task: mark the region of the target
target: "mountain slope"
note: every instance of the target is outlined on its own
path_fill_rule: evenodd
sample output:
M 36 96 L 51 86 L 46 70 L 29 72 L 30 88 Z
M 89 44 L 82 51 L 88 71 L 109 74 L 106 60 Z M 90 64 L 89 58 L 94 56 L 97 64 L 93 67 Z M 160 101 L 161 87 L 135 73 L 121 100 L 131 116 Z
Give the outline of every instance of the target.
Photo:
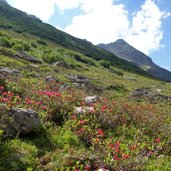
M 38 19 L 23 13 L 19 13 L 24 16 L 18 15 L 13 8 L 0 4 L 14 11 L 14 14 L 11 10 L 11 18 L 5 18 L 7 14 L 0 10 L 1 23 L 0 34 L 0 171 L 36 170 L 37 171 L 60 170 L 81 170 L 147 170 L 151 171 L 156 170 L 171 170 L 171 143 L 170 128 L 171 119 L 170 115 L 171 105 L 171 84 L 149 77 L 143 72 L 122 59 L 117 58 L 112 54 L 99 49 L 91 44 L 86 46 L 85 40 L 80 40 L 61 32 L 50 26 L 43 23 Z M 48 31 L 39 34 L 50 36 L 50 30 L 59 33 L 55 36 L 62 36 L 69 38 L 67 43 L 65 39 L 60 43 L 56 43 L 49 38 L 39 37 L 41 36 L 35 35 L 40 32 L 36 28 L 40 28 L 44 31 Z M 95 59 L 93 59 L 78 52 L 80 49 L 89 54 L 95 53 Z M 82 49 L 73 44 L 78 41 L 82 44 Z M 28 24 L 32 27 L 33 22 L 34 28 L 27 29 Z M 28 30 L 23 32 L 21 27 Z M 106 61 L 102 57 L 106 54 Z M 30 34 L 34 30 L 36 34 Z M 94 60 L 100 57 L 102 60 Z M 63 42 L 66 46 L 61 46 Z M 141 75 L 135 72 L 141 72 Z
M 128 44 L 128 43 L 121 39 L 120 39 L 116 41 L 116 42 L 108 44 L 100 44 L 97 46 L 112 53 L 116 55 L 121 58 L 126 60 L 141 68 L 149 73 L 155 77 L 160 79 L 162 80 L 171 81 L 171 72 L 170 72 L 167 70 L 158 66 L 153 62 L 151 58 L 140 51 L 136 49 L 132 46 Z
M 12 7 L 1 1 L 0 2 L 0 28 L 5 29 L 12 30 L 19 33 L 24 34 L 31 34 L 37 36 L 42 39 L 47 40 L 49 40 L 53 42 L 57 45 L 59 45 L 65 48 L 73 50 L 81 53 L 89 57 L 99 60 L 103 59 L 107 60 L 117 67 L 134 72 L 149 76 L 147 73 L 137 67 L 136 68 L 131 65 L 126 61 L 117 57 L 114 55 L 95 46 L 89 42 L 74 37 L 64 32 L 63 32 L 48 24 L 44 23 L 39 19 L 26 13 L 16 9 Z

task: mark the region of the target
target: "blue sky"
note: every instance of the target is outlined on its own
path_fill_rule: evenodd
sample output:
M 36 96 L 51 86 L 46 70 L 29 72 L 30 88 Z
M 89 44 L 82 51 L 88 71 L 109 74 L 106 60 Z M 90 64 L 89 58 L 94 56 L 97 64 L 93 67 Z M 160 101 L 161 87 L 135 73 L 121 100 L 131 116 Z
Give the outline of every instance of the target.
M 103 43 L 108 43 L 113 42 L 120 38 L 122 38 L 135 47 L 151 57 L 155 63 L 170 70 L 171 70 L 171 0 L 7 0 L 9 4 L 17 8 L 30 14 L 36 15 L 38 17 L 42 20 L 74 36 L 79 38 L 86 39 L 94 44 Z

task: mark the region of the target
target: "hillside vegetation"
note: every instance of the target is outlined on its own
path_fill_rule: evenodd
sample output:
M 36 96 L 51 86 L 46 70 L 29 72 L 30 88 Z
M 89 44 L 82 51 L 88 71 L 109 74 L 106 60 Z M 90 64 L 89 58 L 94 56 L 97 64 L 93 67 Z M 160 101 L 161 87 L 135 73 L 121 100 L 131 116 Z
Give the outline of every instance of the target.
M 112 54 L 100 49 L 88 42 L 78 39 L 58 30 L 34 17 L 15 9 L 4 3 L 0 2 L 0 171 L 84 171 L 88 170 L 93 171 L 133 171 L 137 170 L 148 171 L 171 171 L 171 96 L 170 92 L 171 88 L 171 84 L 154 78 L 144 71 L 117 57 Z
M 112 170 L 170 170 L 171 166 L 170 163 L 171 145 L 170 133 L 171 129 L 170 124 L 170 101 L 154 100 L 146 98 L 136 99 L 132 98 L 130 94 L 135 88 L 148 87 L 154 90 L 161 90 L 162 96 L 167 95 L 170 91 L 170 84 L 141 75 L 136 74 L 119 68 L 114 66 L 107 60 L 95 60 L 80 53 L 57 46 L 53 43 L 28 34 L 22 34 L 3 29 L 0 33 L 0 65 L 1 69 L 5 68 L 18 70 L 16 73 L 11 73 L 1 72 L 0 85 L 1 137 L 0 154 L 0 170 L 76 170 L 97 170 L 101 169 Z M 9 113 L 14 108 L 32 109 L 37 112 L 41 120 L 40 125 L 28 134 L 22 134 L 20 128 L 13 135 L 8 135 L 5 128 L 9 125 L 13 125 L 13 119 Z M 69 78 L 76 76 L 88 79 L 88 84 L 81 86 L 74 84 Z M 97 101 L 87 104 L 84 97 L 98 95 Z M 21 51 L 35 58 L 35 63 L 21 57 Z M 87 109 L 82 113 L 76 112 L 76 107 L 81 107 L 81 109 Z

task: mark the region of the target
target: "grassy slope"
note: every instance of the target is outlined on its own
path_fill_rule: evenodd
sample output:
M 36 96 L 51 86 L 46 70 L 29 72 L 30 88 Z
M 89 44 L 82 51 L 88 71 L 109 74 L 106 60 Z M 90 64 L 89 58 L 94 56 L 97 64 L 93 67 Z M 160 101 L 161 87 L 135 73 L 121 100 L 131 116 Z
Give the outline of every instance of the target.
M 106 88 L 112 85 L 116 85 L 113 90 L 106 90 L 100 95 L 102 96 L 115 99 L 118 105 L 130 104 L 129 94 L 133 89 L 141 87 L 151 87 L 157 89 L 161 89 L 163 94 L 169 95 L 171 84 L 154 79 L 123 70 L 113 66 L 109 69 L 105 68 L 97 61 L 95 61 L 95 66 L 75 60 L 72 56 L 65 61 L 69 63 L 72 62 L 73 66 L 69 69 L 60 66 L 56 72 L 50 64 L 43 62 L 43 64 L 37 64 L 38 67 L 28 67 L 31 63 L 24 60 L 18 59 L 17 60 L 8 56 L 0 55 L 0 66 L 6 66 L 10 68 L 20 69 L 22 81 L 16 83 L 17 87 L 15 87 L 15 83 L 10 81 L 8 83 L 9 90 L 18 92 L 22 92 L 25 94 L 23 96 L 27 95 L 27 91 L 36 90 L 32 87 L 35 83 L 41 86 L 44 84 L 45 77 L 50 74 L 56 77 L 58 81 L 61 81 L 65 83 L 70 84 L 69 80 L 64 75 L 83 75 L 88 78 L 93 86 Z M 24 170 L 28 169 L 32 170 L 59 170 L 63 167 L 66 169 L 72 166 L 65 166 L 68 161 L 68 157 L 74 156 L 79 159 L 83 154 L 86 156 L 91 156 L 94 152 L 85 145 L 85 141 L 80 140 L 78 136 L 76 136 L 74 132 L 70 130 L 70 125 L 72 121 L 71 119 L 61 126 L 56 126 L 55 122 L 45 120 L 39 129 L 28 137 L 23 136 L 3 142 L 0 150 L 2 150 L 1 159 L 1 170 L 11 169 L 16 170 L 21 167 Z M 47 46 L 43 46 L 37 43 L 38 37 L 36 36 L 31 36 L 28 34 L 24 35 L 11 31 L 2 30 L 1 32 L 7 32 L 10 37 L 10 41 L 15 43 L 16 39 L 23 40 L 29 44 L 36 43 L 37 48 L 30 46 L 28 53 L 32 54 L 36 57 L 41 58 L 41 55 L 44 49 L 55 50 L 54 47 L 57 51 L 62 48 L 56 45 L 52 42 L 47 42 Z M 145 170 L 165 170 L 170 169 L 169 160 L 170 162 L 170 157 L 158 158 L 157 160 L 159 164 L 156 167 L 156 158 L 148 161 L 146 165 L 143 166 Z M 154 105 L 158 108 L 162 109 L 165 114 L 165 110 L 169 111 L 171 110 L 167 104 L 163 103 Z M 130 143 L 131 140 L 128 141 L 124 134 L 126 130 L 123 133 L 123 137 L 118 135 L 117 140 L 119 137 L 123 143 L 127 141 Z M 13 45 L 11 48 L 1 47 L 7 51 L 17 53 Z M 82 165 L 82 164 L 77 164 L 73 164 L 72 169 L 79 167 L 81 171 Z M 61 53 L 61 56 L 68 54 L 68 50 L 64 50 L 64 54 Z M 8 158 L 10 164 L 6 165 L 4 161 Z M 23 90 L 23 86 L 29 85 L 29 89 L 24 87 L 24 91 L 28 90 L 24 93 Z M 45 112 L 33 107 L 34 110 L 38 110 L 41 114 Z M 22 158 L 16 158 L 15 154 L 20 154 Z M 131 106 L 136 106 L 136 102 L 132 101 Z M 124 77 L 131 77 L 136 79 L 135 81 Z M 96 92 L 90 92 L 90 91 L 85 94 L 93 94 Z M 143 112 L 148 109 L 137 109 Z M 36 74 L 40 74 L 38 78 L 34 78 Z M 96 152 L 99 157 L 100 155 L 97 148 Z M 75 93 L 81 95 L 77 89 Z M 112 167 L 117 167 L 116 163 L 114 163 Z M 129 136 L 131 136 L 132 132 L 128 132 Z M 74 162 L 79 161 L 78 159 L 74 159 Z M 113 73 L 113 71 L 118 71 L 118 73 Z M 108 129 L 104 129 L 107 134 Z M 163 161 L 165 161 L 166 165 L 163 165 Z M 74 52 L 69 51 L 70 55 Z M 140 138 L 145 139 L 144 135 Z M 135 134 L 133 129 L 129 128 Z M 91 127 L 92 122 L 89 129 L 93 129 Z M 119 110 L 123 111 L 120 108 L 116 110 Z M 120 75 L 121 72 L 124 75 Z M 36 86 L 37 89 L 40 86 Z M 21 107 L 25 107 L 23 104 Z M 90 118 L 86 118 L 87 121 Z M 28 152 L 31 155 L 27 155 Z M 85 159 L 86 162 L 89 159 Z M 124 167 L 125 163 L 122 164 Z
M 0 3 L 0 27 L 3 28 L 7 29 L 11 29 L 17 32 L 25 34 L 25 33 L 29 33 L 43 39 L 54 42 L 54 43 L 69 49 L 71 49 L 75 51 L 80 52 L 97 60 L 104 59 L 108 60 L 114 65 L 117 67 L 134 72 L 141 74 L 148 75 L 147 73 L 140 69 L 130 65 L 127 61 L 121 59 L 116 57 L 116 56 L 95 46 L 94 45 L 80 39 L 71 36 L 63 32 L 58 30 L 52 26 L 44 23 L 38 19 L 34 19 L 30 17 L 24 13 L 20 11 L 2 3 Z
M 81 68 L 73 69 L 74 68 L 68 69 L 60 67 L 58 73 L 55 73 L 53 70 L 52 73 L 58 77 L 65 78 L 64 75 L 80 75 L 78 74 L 84 75 L 90 79 L 95 85 L 103 87 L 107 87 L 114 84 L 119 85 L 124 85 L 127 90 L 128 88 L 127 95 L 131 91 L 136 88 L 143 87 L 151 87 L 156 86 L 156 89 L 162 89 L 162 93 L 166 95 L 169 91 L 170 84 L 162 81 L 151 78 L 141 75 L 136 74 L 122 69 L 118 69 L 117 65 L 116 67 L 111 65 L 111 69 L 105 69 L 105 68 L 101 66 L 99 67 L 97 61 L 97 66 L 93 66 L 79 62 L 79 61 L 74 60 L 73 62 L 77 64 L 82 66 Z M 7 30 L 1 29 L 3 33 L 4 32 L 10 35 L 15 38 L 23 40 L 29 43 L 38 41 L 40 37 L 30 35 L 28 34 L 22 35 L 22 34 Z M 54 48 L 58 49 L 62 48 L 59 46 L 55 46 L 57 45 L 50 41 L 49 42 L 47 41 L 48 45 L 47 49 L 54 49 Z M 35 54 L 36 57 L 39 57 L 40 52 L 38 52 L 38 48 L 34 48 L 32 47 L 31 51 L 30 49 L 30 54 Z M 17 67 L 18 69 L 17 64 L 20 60 L 16 61 L 16 63 L 14 59 L 7 57 L 9 62 L 10 60 L 14 62 L 10 62 L 13 68 Z M 118 71 L 119 71 L 124 74 L 124 76 L 116 74 L 112 72 L 112 69 Z M 45 65 L 42 65 L 42 69 L 45 66 L 51 70 L 51 66 L 47 64 L 43 64 Z M 6 61 L 7 60 L 2 58 L 1 62 L 0 63 L 1 66 L 4 66 L 4 61 Z M 136 80 L 131 80 L 128 78 L 124 78 L 126 77 L 130 77 L 135 79 Z M 8 65 L 9 64 L 5 64 L 5 66 Z M 112 92 L 112 94 L 116 94 L 114 93 Z M 26 61 L 23 62 L 26 63 Z

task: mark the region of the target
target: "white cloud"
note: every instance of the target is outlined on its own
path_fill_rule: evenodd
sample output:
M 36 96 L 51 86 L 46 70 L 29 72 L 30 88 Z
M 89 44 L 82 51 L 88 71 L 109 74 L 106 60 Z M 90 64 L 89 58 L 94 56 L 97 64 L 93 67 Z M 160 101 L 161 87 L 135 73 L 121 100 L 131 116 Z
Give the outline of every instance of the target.
M 44 21 L 48 21 L 48 20 L 53 14 L 55 5 L 57 5 L 61 12 L 65 12 L 65 10 L 80 7 L 84 13 L 77 16 L 73 17 L 72 23 L 65 28 L 63 30 L 72 35 L 80 38 L 85 39 L 85 38 L 95 44 L 102 43 L 108 43 L 113 42 L 119 38 L 122 38 L 135 47 L 140 50 L 147 54 L 158 49 L 162 48 L 161 41 L 163 37 L 162 24 L 163 19 L 168 17 L 171 14 L 164 11 L 161 11 L 155 2 L 158 0 L 146 0 L 139 11 L 135 12 L 132 19 L 128 18 L 128 12 L 125 8 L 124 4 L 119 4 L 118 0 L 13 0 L 12 5 L 30 14 L 33 14 L 40 18 Z
M 32 14 L 35 15 L 44 21 L 48 21 L 48 20 L 53 14 L 55 9 L 55 5 L 57 5 L 61 11 L 62 13 L 65 9 L 69 9 L 76 8 L 79 6 L 80 0 L 10 0 L 10 4 L 15 7 L 28 13 L 28 14 Z
M 47 21 L 53 13 L 54 11 L 54 0 L 46 0 L 48 1 L 44 0 L 43 1 L 41 0 L 13 0 L 11 4 L 15 7 L 22 10 L 23 11 L 28 12 L 26 13 L 35 15 L 45 21 Z
M 113 42 L 119 38 L 122 38 L 135 47 L 145 53 L 148 54 L 153 51 L 155 51 L 164 46 L 161 45 L 161 41 L 163 37 L 162 24 L 162 20 L 171 14 L 161 11 L 154 1 L 155 0 L 146 0 L 142 6 L 140 11 L 138 11 L 133 15 L 132 20 L 128 20 L 128 13 L 122 4 L 113 4 L 112 0 L 100 0 L 102 1 L 94 0 L 86 0 L 83 2 L 81 7 L 86 13 L 82 15 L 76 16 L 74 17 L 71 25 L 67 26 L 64 30 L 70 34 L 80 38 L 87 39 L 95 44 L 100 43 L 108 43 Z
M 155 51 L 161 48 L 162 47 L 161 43 L 162 37 L 163 39 L 162 23 L 162 19 L 168 17 L 168 13 L 161 11 L 160 10 L 156 4 L 151 0 L 146 0 L 146 2 L 142 5 L 141 10 L 137 12 L 134 16 L 132 20 L 132 24 L 130 30 L 129 29 L 129 34 L 125 36 L 126 41 L 127 41 L 138 49 L 142 51 L 147 54 L 148 54 L 153 51 Z
M 74 17 L 71 25 L 67 26 L 65 29 L 65 31 L 77 37 L 83 38 L 84 39 L 85 38 L 92 42 L 96 44 L 101 42 L 106 43 L 107 43 L 111 42 L 115 40 L 120 37 L 123 37 L 127 32 L 129 28 L 129 21 L 127 15 L 128 12 L 124 9 L 124 5 L 120 4 L 121 5 L 113 5 L 113 1 L 111 0 L 84 0 L 84 3 L 82 0 L 82 4 L 81 8 L 85 13 L 85 14 L 77 16 Z M 116 37 L 117 34 L 117 38 Z

